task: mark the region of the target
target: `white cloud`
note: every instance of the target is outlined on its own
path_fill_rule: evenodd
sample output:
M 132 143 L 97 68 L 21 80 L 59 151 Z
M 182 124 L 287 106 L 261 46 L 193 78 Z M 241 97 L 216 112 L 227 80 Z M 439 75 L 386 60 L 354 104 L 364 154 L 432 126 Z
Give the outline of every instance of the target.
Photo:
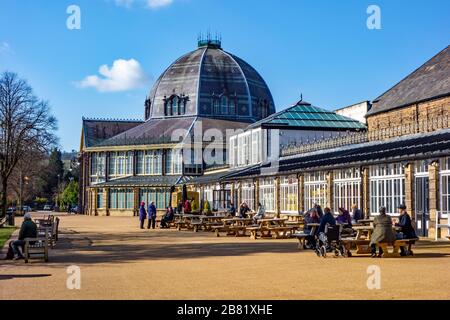
M 134 0 L 115 0 L 116 5 L 129 8 L 134 2 Z
M 147 6 L 152 9 L 154 9 L 171 5 L 173 1 L 174 0 L 147 0 Z
M 12 53 L 12 50 L 10 45 L 8 44 L 10 43 L 5 42 L 1 42 L 0 45 L 0 54 L 7 53 Z
M 145 3 L 145 6 L 150 9 L 159 9 L 159 8 L 168 6 L 172 4 L 174 0 L 115 0 L 115 4 L 118 6 L 129 8 L 135 3 L 139 1 Z
M 145 74 L 138 61 L 134 59 L 126 60 L 122 59 L 114 60 L 112 67 L 105 65 L 100 66 L 99 71 L 100 76 L 96 75 L 90 75 L 76 83 L 82 88 L 94 88 L 101 92 L 114 92 L 125 91 L 141 87 L 147 84 L 147 77 Z

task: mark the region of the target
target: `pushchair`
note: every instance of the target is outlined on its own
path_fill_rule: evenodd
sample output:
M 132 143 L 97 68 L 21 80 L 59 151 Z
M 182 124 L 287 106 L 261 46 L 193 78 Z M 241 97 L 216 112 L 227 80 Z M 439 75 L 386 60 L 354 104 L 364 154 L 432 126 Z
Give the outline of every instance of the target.
M 331 225 L 327 224 L 325 228 L 325 232 L 321 232 L 317 237 L 315 251 L 318 256 L 326 258 L 328 253 L 334 254 L 334 257 L 345 256 L 346 250 L 341 241 L 342 225 Z

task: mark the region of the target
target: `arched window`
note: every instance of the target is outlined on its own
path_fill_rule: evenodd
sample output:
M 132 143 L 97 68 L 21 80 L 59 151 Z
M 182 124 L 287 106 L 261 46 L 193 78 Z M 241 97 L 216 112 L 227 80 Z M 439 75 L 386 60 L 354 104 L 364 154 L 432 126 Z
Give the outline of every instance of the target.
M 236 114 L 236 103 L 235 99 L 231 98 L 229 102 L 229 113 L 232 114 Z
M 179 100 L 178 96 L 173 96 L 172 99 L 172 111 L 171 115 L 178 115 L 179 113 Z
M 221 98 L 221 114 L 225 115 L 228 114 L 228 99 L 224 94 Z

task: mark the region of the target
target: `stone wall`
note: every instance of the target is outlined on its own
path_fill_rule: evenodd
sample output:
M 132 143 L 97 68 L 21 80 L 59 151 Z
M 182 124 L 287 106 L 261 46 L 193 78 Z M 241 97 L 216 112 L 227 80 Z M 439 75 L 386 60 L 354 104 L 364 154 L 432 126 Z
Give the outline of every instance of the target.
M 415 129 L 416 133 L 421 132 L 427 132 L 432 131 L 437 128 L 432 126 L 422 125 L 428 121 L 437 120 L 450 117 L 450 96 L 440 98 L 421 103 L 416 104 L 386 112 L 369 116 L 367 120 L 369 132 L 376 131 L 401 126 L 416 125 Z M 448 122 L 444 121 L 440 127 L 449 127 Z M 404 132 L 403 134 L 409 134 L 415 132 Z M 403 135 L 400 131 L 398 135 Z

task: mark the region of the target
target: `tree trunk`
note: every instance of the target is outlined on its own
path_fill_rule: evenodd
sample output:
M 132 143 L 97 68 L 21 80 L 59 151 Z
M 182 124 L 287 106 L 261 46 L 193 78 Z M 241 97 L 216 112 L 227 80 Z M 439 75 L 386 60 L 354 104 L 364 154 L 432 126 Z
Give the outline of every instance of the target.
M 7 206 L 7 179 L 5 178 L 2 179 L 1 202 L 1 209 L 0 216 L 2 217 L 6 216 Z

